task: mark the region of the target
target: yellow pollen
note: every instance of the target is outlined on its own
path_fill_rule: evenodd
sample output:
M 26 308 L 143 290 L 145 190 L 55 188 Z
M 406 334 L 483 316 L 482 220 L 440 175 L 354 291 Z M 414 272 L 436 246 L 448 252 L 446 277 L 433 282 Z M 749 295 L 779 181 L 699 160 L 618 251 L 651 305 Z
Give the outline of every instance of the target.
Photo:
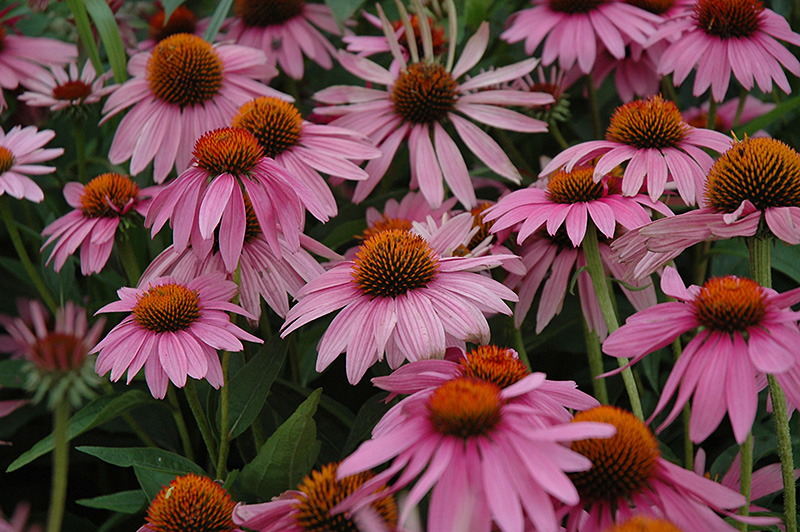
M 409 122 L 414 123 L 429 123 L 443 120 L 454 107 L 457 99 L 458 85 L 447 70 L 442 66 L 434 63 L 413 63 L 399 75 L 392 90 L 390 98 L 394 106 L 395 112 Z
M 621 524 L 615 526 L 607 531 L 609 532 L 683 532 L 677 527 L 667 520 L 646 516 L 636 516 Z
M 479 379 L 464 377 L 460 377 L 446 382 L 438 387 L 429 398 L 428 405 L 429 418 L 434 428 L 441 434 L 450 435 L 466 439 L 470 437 L 488 435 L 501 419 L 501 406 L 500 387 L 495 383 Z
M 52 96 L 54 99 L 66 101 L 82 101 L 91 94 L 91 86 L 80 80 L 70 80 L 53 88 L 52 92 Z
M 548 4 L 551 10 L 557 12 L 570 14 L 583 13 L 587 13 L 598 8 L 605 3 L 605 0 L 549 0 Z
M 80 200 L 81 204 L 80 208 L 84 216 L 89 218 L 106 217 L 120 217 L 127 213 L 135 203 L 140 190 L 139 186 L 127 176 L 115 173 L 104 173 L 94 178 L 85 185 Z
M 182 285 L 174 283 L 168 283 L 151 287 L 142 294 L 137 296 L 137 303 L 132 311 L 134 321 L 144 328 L 155 333 L 174 332 L 185 329 L 200 318 L 199 297 L 197 291 L 191 290 Z
M 148 33 L 149 37 L 158 42 L 172 35 L 181 33 L 194 34 L 196 27 L 197 19 L 193 12 L 185 6 L 181 5 L 174 10 L 165 25 L 165 11 L 161 9 L 151 17 L 149 24 Z
M 14 156 L 10 150 L 0 145 L 0 175 L 8 171 L 13 167 L 15 160 Z
M 697 298 L 692 303 L 699 322 L 704 326 L 712 330 L 730 332 L 743 332 L 749 327 L 760 325 L 766 313 L 766 297 L 760 285 L 754 281 L 729 275 L 724 277 L 710 279 L 706 282 Z
M 626 0 L 627 3 L 635 6 L 655 14 L 662 15 L 674 6 L 676 0 Z
M 460 361 L 461 367 L 461 376 L 469 378 L 481 379 L 493 383 L 501 388 L 505 388 L 517 382 L 530 374 L 530 371 L 512 350 L 491 345 L 485 345 L 468 352 L 465 358 Z
M 146 519 L 149 529 L 159 532 L 231 532 L 236 529 L 232 519 L 232 514 L 235 504 L 231 497 L 221 485 L 207 477 L 191 473 L 174 479 L 158 493 L 149 506 Z
M 353 270 L 354 281 L 364 294 L 373 299 L 377 297 L 396 297 L 412 290 L 424 287 L 434 279 L 438 271 L 438 260 L 433 250 L 423 238 L 407 231 L 392 229 L 375 234 L 361 245 L 356 255 Z
M 274 97 L 259 97 L 244 104 L 232 120 L 232 125 L 246 130 L 252 133 L 264 150 L 264 155 L 273 158 L 294 146 L 298 144 L 302 130 L 303 119 L 299 111 L 293 104 Z
M 607 140 L 628 144 L 639 149 L 676 147 L 683 140 L 688 127 L 674 102 L 665 100 L 658 94 L 645 100 L 636 100 L 618 107 L 611 119 L 606 135 Z
M 405 231 L 410 231 L 412 228 L 412 222 L 408 220 L 399 218 L 391 218 L 383 217 L 372 225 L 364 230 L 362 234 L 355 237 L 357 240 L 364 241 L 381 232 L 394 229 Z
M 301 14 L 304 6 L 304 0 L 236 0 L 234 6 L 234 12 L 247 26 L 264 27 L 275 25 L 279 25 Z
M 147 68 L 147 80 L 154 95 L 165 102 L 183 107 L 200 104 L 212 99 L 217 95 L 222 85 L 223 77 L 223 64 L 213 46 L 201 38 L 191 34 L 181 33 L 170 36 L 159 42 L 148 61 Z
M 263 150 L 252 133 L 244 129 L 230 127 L 214 130 L 206 133 L 196 141 L 193 153 L 195 164 L 215 176 L 225 173 L 238 176 L 249 172 L 263 156 Z
M 299 483 L 298 490 L 304 495 L 297 495 L 297 502 L 293 505 L 297 526 L 307 532 L 360 532 L 347 512 L 331 515 L 330 510 L 354 492 L 367 481 L 375 476 L 369 471 L 346 477 L 341 480 L 335 479 L 339 463 L 332 463 L 324 466 L 319 470 L 314 470 Z M 388 495 L 372 503 L 372 507 L 382 519 L 388 529 L 394 530 L 398 520 L 397 506 L 392 496 Z M 376 492 L 385 488 L 381 486 Z
M 645 489 L 654 475 L 660 453 L 656 439 L 648 427 L 629 412 L 613 406 L 601 406 L 575 414 L 573 422 L 590 421 L 612 424 L 617 428 L 617 434 L 611 438 L 605 439 L 598 438 L 575 441 L 571 444 L 571 449 L 592 460 L 593 466 L 589 471 L 572 473 L 569 475 L 585 503 L 590 504 L 597 502 L 613 503 Z
M 550 176 L 547 186 L 547 195 L 550 200 L 556 203 L 570 204 L 600 200 L 605 194 L 604 185 L 602 181 L 595 183 L 593 179 L 594 166 L 581 166 L 575 168 L 570 172 L 560 170 Z
M 697 26 L 708 34 L 722 39 L 739 38 L 749 38 L 759 30 L 761 14 L 764 9 L 762 2 L 758 0 L 698 0 L 694 7 L 694 17 L 697 22 Z
M 705 196 L 709 205 L 718 211 L 729 213 L 736 211 L 744 200 L 748 200 L 759 210 L 776 207 L 800 206 L 800 154 L 781 141 L 766 138 L 748 138 L 736 143 L 718 159 L 710 170 L 706 183 Z

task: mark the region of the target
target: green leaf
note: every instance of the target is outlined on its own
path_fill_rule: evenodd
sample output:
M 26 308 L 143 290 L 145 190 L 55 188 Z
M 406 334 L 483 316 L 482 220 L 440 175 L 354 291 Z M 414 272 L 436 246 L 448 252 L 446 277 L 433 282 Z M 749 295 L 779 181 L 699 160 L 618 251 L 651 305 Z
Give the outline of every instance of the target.
M 24 382 L 22 370 L 26 364 L 26 361 L 21 359 L 11 359 L 0 362 L 0 387 L 19 389 L 24 387 L 23 381 Z
M 213 41 L 222 25 L 230 10 L 233 0 L 221 0 L 218 5 L 212 16 L 203 38 L 209 42 L 213 42 Z
M 295 487 L 312 469 L 320 449 L 320 443 L 316 437 L 316 425 L 313 418 L 321 397 L 321 389 L 316 389 L 273 434 L 262 446 L 255 459 L 243 468 L 236 484 L 239 490 L 256 495 L 262 500 L 268 500 L 284 491 Z
M 85 7 L 91 17 L 104 45 L 109 62 L 114 74 L 114 78 L 117 83 L 123 83 L 127 78 L 126 70 L 127 58 L 119 29 L 113 13 L 105 0 L 84 0 Z
M 369 398 L 360 408 L 344 446 L 342 455 L 346 456 L 352 453 L 360 443 L 370 438 L 372 431 L 374 427 L 387 411 L 391 408 L 391 404 L 387 404 L 385 400 L 388 394 L 383 391 Z
M 131 390 L 119 395 L 103 396 L 88 404 L 74 415 L 70 420 L 68 431 L 68 439 L 72 439 L 89 430 L 113 419 L 134 407 L 152 403 L 154 401 L 150 396 L 139 390 Z M 8 466 L 7 472 L 11 472 L 20 468 L 52 450 L 54 441 L 52 434 L 37 442 L 30 450 L 24 453 Z
M 774 122 L 782 118 L 791 111 L 800 106 L 800 95 L 779 103 L 773 110 L 737 128 L 735 131 L 737 138 L 742 139 L 745 135 L 751 135 L 757 131 L 765 128 Z
M 99 447 L 94 446 L 80 446 L 75 449 L 90 455 L 94 456 L 107 463 L 121 467 L 146 466 L 166 471 L 173 471 L 179 474 L 183 474 L 191 472 L 205 475 L 205 471 L 193 462 L 182 456 L 165 450 L 150 447 L 132 448 Z
M 164 486 L 168 486 L 172 480 L 179 476 L 186 474 L 188 472 L 166 468 L 151 467 L 139 464 L 134 464 L 133 469 L 139 483 L 148 501 L 152 501 L 158 494 Z M 198 473 L 204 476 L 206 473 Z
M 181 5 L 186 1 L 184 0 L 162 0 L 162 5 L 164 9 L 164 19 L 165 23 L 168 21 L 172 13 Z
M 101 509 L 128 514 L 136 514 L 143 510 L 148 503 L 148 499 L 142 490 L 131 490 L 108 495 L 101 496 L 88 499 L 80 499 L 76 501 L 77 504 L 92 508 Z
M 493 3 L 493 0 L 466 0 L 465 13 L 465 21 L 468 26 L 476 28 L 486 19 L 489 11 Z
M 281 368 L 286 357 L 288 342 L 284 341 L 277 342 L 267 342 L 245 366 L 230 380 L 229 415 L 231 421 L 229 439 L 235 438 L 244 432 L 254 421 L 264 406 L 271 387 Z
M 325 0 L 326 5 L 332 10 L 333 15 L 340 27 L 342 27 L 345 21 L 351 17 L 364 3 L 364 0 Z
M 67 0 L 74 19 L 81 43 L 82 43 L 93 66 L 98 74 L 104 72 L 104 70 L 97 46 L 95 42 L 90 22 L 83 2 L 79 0 Z

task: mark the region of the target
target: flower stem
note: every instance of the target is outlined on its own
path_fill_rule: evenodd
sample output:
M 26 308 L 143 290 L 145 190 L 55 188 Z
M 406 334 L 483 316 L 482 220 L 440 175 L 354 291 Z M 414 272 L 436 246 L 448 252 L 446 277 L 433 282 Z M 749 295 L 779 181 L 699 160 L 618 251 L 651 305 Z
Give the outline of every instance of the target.
M 555 140 L 561 149 L 566 150 L 569 146 L 559 128 L 555 119 L 551 119 L 548 124 L 548 129 Z
M 596 229 L 592 224 L 587 230 L 582 243 L 582 248 L 586 259 L 587 267 L 598 301 L 604 319 L 610 334 L 619 329 L 619 325 L 601 259 Z M 644 419 L 641 403 L 633 374 L 631 368 L 627 367 L 621 372 L 631 405 L 632 411 L 640 421 Z M 626 358 L 618 358 L 619 367 L 625 367 L 630 361 Z
M 521 328 L 517 328 L 514 323 L 513 316 L 508 316 L 508 320 L 510 324 L 511 336 L 513 347 L 517 352 L 520 360 L 524 363 L 529 370 L 533 370 L 532 369 L 525 347 L 521 332 Z
M 209 423 L 202 406 L 193 380 L 189 377 L 184 388 L 184 392 L 191 410 L 194 416 L 202 436 L 210 457 L 217 457 L 217 447 Z
M 68 476 L 69 444 L 68 430 L 70 415 L 70 406 L 69 399 L 62 399 L 56 406 L 53 415 L 53 430 L 54 434 L 53 453 L 53 463 L 51 489 L 51 495 L 48 514 L 47 532 L 57 532 L 61 530 L 66 500 Z
M 593 80 L 591 74 L 587 74 L 585 77 L 587 92 L 589 101 L 592 120 L 594 136 L 595 139 L 601 139 L 603 136 L 603 131 L 600 119 L 600 112 Z
M 223 386 L 220 391 L 220 444 L 216 470 L 218 479 L 224 480 L 227 473 L 227 468 L 226 464 L 229 451 L 230 437 L 229 430 L 229 378 L 230 352 L 224 351 L 222 357 Z
M 9 201 L 5 196 L 0 199 L 0 213 L 7 228 L 9 235 L 26 272 L 50 311 L 55 314 L 58 306 L 43 281 L 36 268 L 31 261 L 26 251 L 9 205 Z
M 130 236 L 121 232 L 119 237 L 116 242 L 118 258 L 125 272 L 130 287 L 136 287 L 141 277 L 141 273 L 136 255 Z
M 693 444 L 690 438 L 690 434 L 689 430 L 691 415 L 690 405 L 687 401 L 682 413 L 684 445 L 684 456 L 685 468 L 692 471 L 694 467 L 694 453 Z M 672 343 L 674 359 L 676 363 L 682 352 L 682 347 L 680 337 L 678 337 Z
M 742 516 L 748 516 L 751 499 L 752 471 L 753 469 L 753 440 L 752 433 L 749 433 L 745 440 L 740 447 L 741 467 L 740 488 L 740 492 L 746 499 L 745 503 L 739 510 L 738 514 Z M 738 524 L 739 530 L 745 532 L 749 529 L 747 523 L 739 522 Z
M 717 111 L 717 103 L 712 96 L 709 102 L 709 110 L 707 115 L 706 128 L 711 130 L 715 130 L 716 119 Z
M 603 373 L 604 374 L 601 349 L 599 338 L 595 332 L 590 330 L 585 318 L 581 320 L 583 327 L 583 331 L 592 381 L 594 396 L 602 405 L 609 405 L 609 399 L 605 380 L 597 377 Z
M 746 99 L 749 93 L 747 90 L 742 87 L 740 93 L 739 100 L 736 112 L 732 126 L 732 128 L 738 127 L 740 123 L 741 117 L 746 101 Z
M 173 417 L 180 436 L 183 448 L 184 454 L 189 460 L 194 461 L 194 457 L 187 427 L 184 417 L 182 413 L 178 398 L 173 387 L 168 387 L 167 397 L 170 404 Z

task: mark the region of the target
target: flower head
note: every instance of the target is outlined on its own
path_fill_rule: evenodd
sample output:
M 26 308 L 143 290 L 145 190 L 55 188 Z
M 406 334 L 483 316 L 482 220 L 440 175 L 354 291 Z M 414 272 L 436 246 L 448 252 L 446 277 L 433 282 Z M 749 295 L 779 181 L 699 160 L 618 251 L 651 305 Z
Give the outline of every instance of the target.
M 122 221 L 127 219 L 134 213 L 144 216 L 150 203 L 151 190 L 143 190 L 127 176 L 114 173 L 106 173 L 94 178 L 85 185 L 75 182 L 68 183 L 64 188 L 64 196 L 68 203 L 74 210 L 45 227 L 42 234 L 49 237 L 41 249 L 55 243 L 48 260 L 48 264 L 55 259 L 55 270 L 60 271 L 69 256 L 81 246 L 81 270 L 83 275 L 100 272 L 104 267 L 113 248 L 116 231 Z
M 115 165 L 131 158 L 130 168 L 131 174 L 139 174 L 154 160 L 154 179 L 161 183 L 173 167 L 180 173 L 189 166 L 193 144 L 206 131 L 226 126 L 239 106 L 249 99 L 263 95 L 290 98 L 259 82 L 275 75 L 266 65 L 263 53 L 254 49 L 230 44 L 212 45 L 194 34 L 178 33 L 163 40 L 150 52 L 142 52 L 129 60 L 129 72 L 132 77 L 111 95 L 104 106 L 104 121 L 132 106 L 117 128 L 109 153 L 109 160 Z
M 284 73 L 295 79 L 302 79 L 304 72 L 304 55 L 325 69 L 330 69 L 333 63 L 331 57 L 335 52 L 335 48 L 319 30 L 335 35 L 341 35 L 340 29 L 329 6 L 300 0 L 281 0 L 266 2 L 259 0 L 236 0 L 234 4 L 235 19 L 231 20 L 226 38 L 242 45 L 262 50 L 266 53 L 269 64 L 273 66 L 277 64 Z
M 785 18 L 764 7 L 760 0 L 699 0 L 683 6 L 683 10 L 660 28 L 651 38 L 651 42 L 666 39 L 671 43 L 660 58 L 659 72 L 663 75 L 672 73 L 674 83 L 679 86 L 696 67 L 693 91 L 694 96 L 700 96 L 711 86 L 711 97 L 718 102 L 724 101 L 732 72 L 744 90 L 750 91 L 755 83 L 763 93 L 771 93 L 773 81 L 786 93 L 792 92 L 782 67 L 800 77 L 800 63 L 795 56 L 781 45 L 778 40 L 800 46 L 800 35 L 793 32 Z
M 573 422 L 593 422 L 610 424 L 616 428 L 616 434 L 610 438 L 595 438 L 571 442 L 572 449 L 590 460 L 593 465 L 590 469 L 569 474 L 580 494 L 582 504 L 570 510 L 566 529 L 584 532 L 599 532 L 607 530 L 619 519 L 624 520 L 635 507 L 637 515 L 653 517 L 668 516 L 682 532 L 731 531 L 736 530 L 712 511 L 723 511 L 736 508 L 746 501 L 743 496 L 704 477 L 672 464 L 661 457 L 657 442 L 650 429 L 629 412 L 612 406 L 600 406 L 576 414 Z M 581 506 L 585 507 L 589 514 L 587 519 Z
M 96 103 L 116 89 L 116 85 L 105 87 L 105 83 L 111 76 L 113 72 L 108 72 L 98 76 L 91 62 L 87 60 L 79 74 L 77 63 L 71 63 L 66 71 L 62 66 L 54 66 L 50 68 L 50 72 L 43 72 L 24 81 L 23 84 L 30 90 L 22 94 L 19 99 L 30 106 L 39 107 L 49 107 L 51 111 L 55 111 L 67 109 L 77 109 L 81 106 Z
M 742 443 L 752 427 L 758 403 L 756 377 L 762 373 L 782 373 L 795 366 L 794 347 L 800 339 L 800 331 L 795 324 L 795 314 L 790 307 L 800 301 L 800 289 L 779 294 L 748 279 L 730 275 L 709 280 L 704 285 L 686 288 L 677 272 L 669 266 L 662 275 L 662 290 L 677 301 L 660 304 L 635 314 L 619 329 L 608 337 L 603 345 L 604 352 L 614 357 L 632 357 L 634 362 L 641 360 L 645 355 L 669 344 L 678 336 L 697 327 L 702 327 L 699 333 L 688 343 L 669 376 L 653 415 L 660 413 L 680 386 L 680 390 L 672 411 L 661 427 L 672 422 L 693 394 L 694 398 L 689 430 L 692 441 L 704 441 L 718 426 L 727 411 L 737 442 Z
M 314 319 L 345 307 L 334 319 L 318 345 L 317 371 L 322 371 L 342 352 L 347 351 L 347 374 L 351 383 L 357 383 L 369 367 L 387 355 L 390 366 L 396 369 L 403 361 L 443 357 L 447 346 L 460 345 L 465 341 L 485 343 L 489 341 L 489 329 L 484 313 L 495 312 L 510 314 L 510 310 L 503 301 L 517 299 L 512 292 L 490 278 L 472 272 L 497 266 L 510 256 L 460 257 L 443 257 L 422 237 L 409 231 L 394 229 L 375 234 L 363 243 L 354 260 L 341 262 L 304 287 L 298 295 L 299 302 L 290 310 L 283 328 L 282 337 Z
M 668 520 L 656 517 L 644 516 L 635 516 L 622 523 L 616 525 L 609 529 L 608 532 L 683 532 L 677 527 Z
M 138 532 L 170 532 L 178 530 L 198 532 L 243 532 L 233 523 L 232 514 L 235 504 L 231 497 L 221 485 L 210 478 L 192 473 L 177 477 L 161 489 L 150 504 L 147 511 L 146 524 L 141 527 Z
M 368 82 L 386 87 L 385 89 L 344 86 L 329 87 L 317 93 L 314 98 L 327 106 L 316 109 L 316 113 L 338 117 L 330 124 L 360 131 L 368 135 L 383 152 L 383 156 L 370 161 L 365 169 L 369 177 L 356 186 L 353 201 L 360 202 L 371 192 L 385 173 L 403 141 L 408 140 L 411 165 L 411 188 L 419 188 L 432 207 L 438 207 L 444 199 L 444 179 L 452 192 L 465 207 L 472 208 L 476 202 L 475 194 L 463 155 L 444 126 L 450 122 L 468 149 L 496 173 L 518 183 L 520 175 L 501 148 L 490 136 L 461 115 L 490 126 L 529 133 L 546 131 L 546 123 L 504 108 L 511 105 L 530 106 L 552 103 L 552 97 L 547 94 L 495 88 L 501 84 L 523 76 L 534 68 L 537 61 L 532 59 L 480 74 L 462 83 L 456 81 L 478 63 L 488 45 L 489 23 L 484 23 L 465 46 L 463 55 L 454 66 L 449 62 L 443 65 L 434 58 L 432 49 L 426 51 L 425 57 L 409 63 L 402 55 L 391 28 L 384 30 L 391 43 L 394 59 L 399 67 L 388 70 L 368 59 L 340 52 L 338 58 L 345 69 Z
M 349 532 L 363 529 L 359 525 L 361 520 L 371 513 L 382 525 L 381 530 L 395 530 L 399 511 L 392 495 L 384 491 L 384 487 L 378 486 L 375 494 L 366 494 L 371 501 L 369 505 L 357 512 L 334 513 L 330 511 L 348 497 L 352 495 L 364 484 L 374 478 L 374 473 L 367 471 L 341 478 L 337 476 L 338 463 L 332 463 L 313 471 L 302 480 L 296 490 L 287 491 L 280 496 L 267 503 L 246 505 L 237 505 L 233 513 L 234 522 L 242 526 L 262 532 Z
M 38 131 L 33 125 L 23 128 L 16 126 L 7 132 L 0 129 L 0 196 L 6 193 L 17 199 L 25 199 L 38 203 L 43 200 L 44 194 L 38 185 L 25 174 L 40 175 L 55 172 L 55 167 L 39 165 L 39 163 L 53 159 L 64 153 L 63 148 L 43 149 L 44 145 L 54 138 L 55 132 L 50 130 Z
M 185 385 L 187 375 L 196 379 L 206 379 L 215 389 L 222 385 L 222 370 L 216 350 L 241 351 L 243 347 L 240 340 L 262 343 L 259 339 L 242 330 L 230 322 L 229 311 L 253 318 L 240 307 L 229 302 L 236 292 L 236 284 L 226 280 L 222 274 L 206 274 L 184 283 L 168 276 L 155 279 L 144 288 L 122 288 L 117 292 L 121 300 L 102 307 L 97 313 L 114 312 L 130 312 L 91 352 L 99 352 L 96 367 L 97 374 L 104 375 L 111 370 L 111 381 L 117 381 L 127 369 L 129 383 L 143 366 L 152 395 L 157 398 L 164 398 L 170 379 L 178 388 Z

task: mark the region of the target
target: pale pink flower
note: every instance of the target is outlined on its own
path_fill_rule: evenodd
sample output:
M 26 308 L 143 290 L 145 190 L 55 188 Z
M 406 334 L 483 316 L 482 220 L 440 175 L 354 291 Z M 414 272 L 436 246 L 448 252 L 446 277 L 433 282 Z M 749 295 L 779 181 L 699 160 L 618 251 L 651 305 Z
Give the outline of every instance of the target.
M 59 272 L 69 256 L 81 246 L 81 271 L 83 275 L 98 273 L 104 268 L 113 248 L 116 232 L 122 219 L 135 213 L 144 216 L 151 201 L 150 197 L 154 192 L 153 187 L 143 190 L 127 176 L 114 173 L 106 173 L 98 176 L 85 185 L 75 182 L 67 183 L 64 188 L 64 197 L 73 210 L 45 227 L 41 234 L 49 237 L 42 247 L 42 251 L 51 244 L 55 243 L 47 262 L 48 266 L 55 258 L 54 270 Z
M 737 441 L 740 445 L 750 432 L 758 405 L 756 375 L 761 372 L 777 375 L 796 365 L 795 347 L 800 341 L 800 330 L 797 326 L 798 315 L 789 308 L 800 301 L 800 288 L 781 294 L 749 280 L 730 275 L 707 281 L 703 287 L 695 286 L 686 287 L 675 269 L 667 267 L 662 275 L 661 286 L 664 293 L 678 300 L 657 305 L 629 317 L 625 325 L 610 335 L 603 344 L 603 351 L 610 356 L 632 358 L 633 364 L 649 353 L 668 345 L 682 334 L 698 327 L 703 328 L 686 346 L 670 374 L 651 419 L 661 412 L 681 385 L 672 411 L 660 428 L 672 422 L 680 413 L 690 397 L 694 396 L 689 430 L 692 441 L 701 443 L 715 430 L 727 412 Z
M 330 124 L 359 131 L 369 136 L 382 151 L 383 156 L 370 161 L 365 168 L 369 178 L 356 186 L 352 201 L 358 203 L 367 197 L 387 171 L 400 145 L 407 140 L 410 154 L 412 189 L 418 186 L 432 207 L 438 207 L 444 200 L 444 182 L 465 207 L 472 208 L 476 202 L 475 193 L 464 158 L 444 124 L 450 122 L 467 148 L 495 173 L 519 183 L 520 175 L 500 146 L 471 120 L 494 127 L 516 131 L 532 133 L 546 131 L 546 123 L 504 108 L 515 105 L 528 107 L 553 103 L 551 95 L 498 88 L 502 84 L 525 75 L 535 67 L 537 60 L 530 59 L 480 74 L 462 83 L 456 81 L 478 63 L 486 49 L 489 38 L 489 24 L 483 23 L 476 34 L 470 38 L 456 64 L 443 66 L 429 57 L 407 64 L 392 33 L 388 34 L 396 66 L 389 70 L 363 57 L 340 52 L 338 58 L 343 67 L 368 83 L 386 87 L 385 89 L 348 86 L 333 86 L 316 93 L 314 98 L 325 106 L 318 107 L 314 113 L 338 117 Z
M 563 167 L 569 172 L 576 165 L 586 164 L 599 157 L 595 165 L 594 178 L 597 182 L 617 166 L 627 162 L 622 179 L 622 194 L 628 196 L 638 195 L 647 178 L 647 191 L 654 202 L 666 191 L 669 181 L 673 182 L 684 202 L 690 205 L 695 204 L 703 189 L 705 178 L 713 163 L 713 159 L 703 150 L 707 148 L 722 153 L 730 147 L 731 139 L 716 131 L 691 127 L 683 119 L 675 104 L 658 96 L 652 98 L 630 102 L 618 108 L 612 117 L 605 139 L 580 143 L 561 152 L 546 165 L 540 175 L 545 177 Z
M 752 90 L 755 83 L 762 92 L 771 93 L 774 81 L 785 93 L 791 93 L 791 87 L 781 67 L 785 68 L 796 76 L 800 76 L 800 61 L 777 40 L 800 46 L 800 35 L 792 31 L 788 23 L 783 17 L 768 9 L 759 0 L 699 0 L 695 3 L 685 5 L 683 11 L 675 15 L 650 38 L 651 43 L 667 38 L 671 44 L 660 57 L 659 72 L 664 75 L 672 74 L 676 86 L 681 84 L 696 66 L 693 94 L 699 97 L 711 86 L 711 97 L 718 102 L 724 101 L 732 72 L 744 90 Z
M 321 372 L 346 350 L 346 370 L 349 381 L 354 384 L 360 380 L 368 368 L 386 356 L 391 368 L 399 367 L 403 361 L 443 357 L 446 347 L 463 345 L 465 341 L 487 344 L 490 333 L 485 314 L 499 312 L 507 315 L 512 313 L 503 300 L 516 301 L 516 295 L 493 279 L 472 272 L 500 265 L 506 257 L 497 255 L 472 258 L 442 257 L 420 236 L 404 230 L 394 229 L 377 233 L 363 243 L 354 261 L 342 261 L 304 287 L 298 295 L 299 302 L 290 310 L 282 330 L 284 337 L 301 326 L 327 314 L 342 309 L 334 319 L 319 342 L 316 369 Z
M 421 389 L 415 381 L 406 387 L 396 379 L 391 391 L 412 394 L 391 409 L 374 428 L 372 439 L 364 443 L 339 466 L 339 476 L 357 473 L 392 461 L 388 467 L 360 490 L 369 493 L 373 483 L 384 482 L 399 475 L 391 488 L 401 489 L 417 479 L 410 491 L 400 521 L 401 526 L 408 512 L 429 492 L 428 530 L 465 530 L 489 532 L 493 525 L 503 532 L 522 531 L 526 517 L 541 531 L 554 532 L 559 530 L 556 508 L 579 503 L 579 494 L 566 474 L 589 469 L 592 463 L 563 444 L 586 438 L 605 438 L 614 434 L 614 428 L 601 423 L 569 423 L 554 421 L 550 412 L 552 405 L 539 405 L 537 391 L 547 382 L 543 373 L 532 373 L 515 379 L 507 385 L 477 376 L 457 376 Z M 338 509 L 349 510 L 357 508 L 360 502 L 345 500 Z M 570 417 L 565 408 L 561 407 L 563 417 Z
M 44 528 L 40 525 L 28 525 L 27 521 L 30 513 L 30 504 L 26 502 L 18 503 L 9 521 L 6 521 L 0 513 L 0 532 L 43 532 Z
M 63 66 L 77 59 L 78 51 L 75 45 L 48 38 L 38 37 L 30 37 L 9 33 L 10 26 L 4 26 L 0 21 L 0 111 L 7 104 L 2 96 L 2 89 L 12 90 L 17 88 L 19 84 L 31 77 L 48 73 L 43 67 L 51 66 Z M 5 16 L 12 7 L 0 11 L 0 20 Z
M 313 190 L 295 178 L 271 158 L 264 156 L 263 149 L 251 133 L 241 128 L 223 128 L 208 132 L 196 141 L 192 166 L 163 188 L 154 199 L 147 213 L 144 225 L 152 227 L 152 234 L 159 232 L 168 219 L 172 225 L 174 249 L 181 252 L 190 243 L 199 257 L 204 257 L 214 244 L 216 231 L 219 226 L 220 236 L 217 241 L 226 269 L 230 272 L 236 270 L 246 235 L 248 202 L 263 235 L 275 256 L 280 258 L 282 250 L 277 235 L 282 234 L 290 250 L 297 251 L 300 245 L 299 240 L 304 224 L 306 207 L 318 220 L 327 221 L 324 200 Z
M 284 73 L 294 79 L 302 79 L 304 72 L 304 55 L 325 69 L 329 69 L 333 66 L 332 57 L 336 49 L 317 28 L 334 35 L 342 34 L 330 8 L 326 5 L 297 0 L 290 0 L 279 2 L 265 2 L 261 0 L 237 0 L 234 6 L 236 17 L 230 23 L 226 38 L 239 44 L 264 51 L 267 55 L 268 63 L 273 66 L 277 64 Z
M 40 187 L 27 175 L 41 175 L 55 172 L 55 167 L 37 164 L 55 158 L 63 154 L 63 148 L 44 149 L 43 146 L 54 138 L 56 132 L 49 130 L 39 131 L 33 126 L 24 127 L 15 126 L 6 133 L 0 128 L 0 196 L 6 193 L 17 199 L 25 199 L 38 203 L 44 199 L 44 195 Z
M 128 71 L 132 78 L 119 87 L 107 100 L 103 110 L 105 114 L 101 123 L 132 106 L 117 128 L 109 153 L 109 159 L 112 164 L 119 164 L 130 159 L 130 172 L 134 175 L 143 171 L 150 162 L 154 161 L 153 175 L 156 182 L 161 184 L 174 165 L 179 173 L 189 166 L 193 144 L 207 131 L 227 126 L 239 107 L 248 100 L 263 95 L 290 98 L 262 83 L 277 73 L 268 67 L 263 52 L 247 47 L 229 44 L 211 45 L 199 37 L 189 34 L 176 34 L 160 42 L 152 52 L 143 52 L 132 57 L 128 64 Z
M 589 459 L 595 464 L 590 470 L 569 475 L 581 495 L 581 503 L 568 510 L 566 532 L 607 532 L 616 523 L 623 522 L 635 515 L 669 519 L 683 532 L 733 532 L 737 530 L 715 512 L 747 522 L 758 519 L 737 516 L 729 512 L 744 504 L 745 499 L 741 494 L 693 472 L 671 463 L 661 457 L 657 440 L 648 427 L 631 413 L 613 406 L 602 406 L 575 414 L 575 422 L 594 422 L 611 424 L 617 429 L 615 437 L 574 441 L 571 448 Z M 773 525 L 778 520 L 768 519 Z
M 658 94 L 660 90 L 662 76 L 657 72 L 658 58 L 665 47 L 666 43 L 657 43 L 647 48 L 635 43 L 629 44 L 630 50 L 622 59 L 616 58 L 606 51 L 602 51 L 598 56 L 593 73 L 593 79 L 596 89 L 600 88 L 607 77 L 613 72 L 615 85 L 618 96 L 624 102 L 630 102 L 637 97 L 649 97 Z
M 217 388 L 224 384 L 222 370 L 217 350 L 236 352 L 244 350 L 240 340 L 264 343 L 230 322 L 229 312 L 253 318 L 240 307 L 229 302 L 238 290 L 236 284 L 226 280 L 224 274 L 206 274 L 184 283 L 169 277 L 162 277 L 149 282 L 147 288 L 121 288 L 117 293 L 120 299 L 101 308 L 97 313 L 118 312 L 131 312 L 91 350 L 98 353 L 96 372 L 102 376 L 111 371 L 111 380 L 116 381 L 127 371 L 127 383 L 144 367 L 146 380 L 153 396 L 161 400 L 165 395 L 170 380 L 175 386 L 184 387 L 188 376 L 197 379 L 206 379 L 212 387 Z
M 70 63 L 68 71 L 60 66 L 54 66 L 50 68 L 50 72 L 42 72 L 23 81 L 23 85 L 30 90 L 22 94 L 18 99 L 32 107 L 49 107 L 52 112 L 68 108 L 96 103 L 116 89 L 116 85 L 105 87 L 105 82 L 113 75 L 110 71 L 98 76 L 91 62 L 87 60 L 79 74 L 77 63 Z
M 532 56 L 543 40 L 542 63 L 547 66 L 558 60 L 560 68 L 568 70 L 576 64 L 585 75 L 592 71 L 599 48 L 607 50 L 614 58 L 621 59 L 626 56 L 625 45 L 630 41 L 643 45 L 654 30 L 654 26 L 662 23 L 662 18 L 626 2 L 614 0 L 609 1 L 573 2 L 569 0 L 533 0 L 534 7 L 515 12 L 509 20 L 509 26 L 500 36 L 510 44 L 525 40 L 525 52 Z

